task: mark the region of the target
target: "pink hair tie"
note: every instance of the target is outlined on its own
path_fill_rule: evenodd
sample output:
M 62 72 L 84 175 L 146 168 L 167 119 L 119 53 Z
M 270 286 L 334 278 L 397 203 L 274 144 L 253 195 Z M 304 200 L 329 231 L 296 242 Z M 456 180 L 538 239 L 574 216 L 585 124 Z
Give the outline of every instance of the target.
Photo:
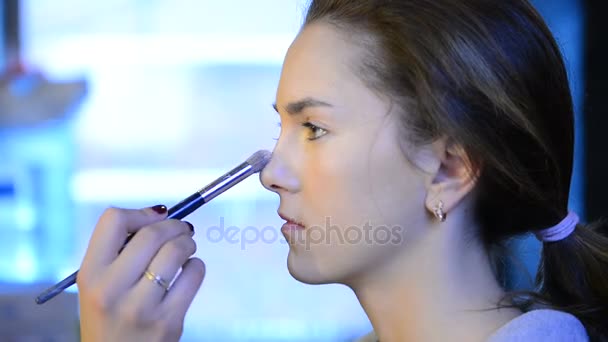
M 568 237 L 575 229 L 579 221 L 579 218 L 577 214 L 571 211 L 570 211 L 566 217 L 562 221 L 556 225 L 552 227 L 534 232 L 538 240 L 545 242 L 554 242 L 562 240 Z

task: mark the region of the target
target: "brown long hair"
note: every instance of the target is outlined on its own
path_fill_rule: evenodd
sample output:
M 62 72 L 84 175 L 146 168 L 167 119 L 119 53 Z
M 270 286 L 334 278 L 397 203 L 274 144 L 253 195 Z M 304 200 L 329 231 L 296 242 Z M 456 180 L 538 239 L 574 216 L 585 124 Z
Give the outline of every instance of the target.
M 414 145 L 428 143 L 441 136 L 448 136 L 466 150 L 473 171 L 479 171 L 475 214 L 481 228 L 476 234 L 488 253 L 512 237 L 555 225 L 567 215 L 573 159 L 574 131 L 574 112 L 565 66 L 557 44 L 542 18 L 527 0 L 311 0 L 304 25 L 319 21 L 328 23 L 343 31 L 349 39 L 366 47 L 361 65 L 355 66 L 369 86 L 386 94 L 403 108 L 404 139 Z M 608 340 L 608 225 L 603 221 L 587 225 L 579 224 L 573 234 L 560 242 L 544 243 L 535 292 L 528 292 L 517 305 L 541 304 L 573 314 L 584 324 L 592 340 Z

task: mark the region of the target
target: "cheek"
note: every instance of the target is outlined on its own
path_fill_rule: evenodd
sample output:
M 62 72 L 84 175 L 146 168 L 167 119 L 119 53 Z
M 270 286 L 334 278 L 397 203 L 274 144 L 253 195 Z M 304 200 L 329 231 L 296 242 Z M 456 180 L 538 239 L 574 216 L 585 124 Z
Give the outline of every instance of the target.
M 417 222 L 421 215 L 424 216 L 424 200 L 426 192 L 425 183 L 425 176 L 409 162 L 406 156 L 395 140 L 385 137 L 378 140 L 371 153 L 372 157 L 370 161 L 371 166 L 370 175 L 371 190 L 369 196 L 380 211 L 382 223 L 390 226 L 397 225 L 409 228 Z
M 372 141 L 351 136 L 316 147 L 312 153 L 306 153 L 312 158 L 307 161 L 303 179 L 303 205 L 310 220 L 316 224 L 325 223 L 328 216 L 334 223 L 344 228 L 350 225 L 363 225 L 367 223 L 374 225 L 403 225 L 409 223 L 416 211 L 423 210 L 424 190 L 423 179 L 409 163 L 397 144 L 386 136 Z
M 410 230 L 416 226 L 420 218 L 425 214 L 424 203 L 425 189 L 421 178 L 407 166 L 402 165 L 397 157 L 381 165 L 377 165 L 371 173 L 378 176 L 373 177 L 372 190 L 369 197 L 370 197 L 378 211 L 378 221 L 382 224 L 390 227 L 397 226 Z
M 351 151 L 337 148 L 335 144 L 331 146 L 324 146 L 314 153 L 314 159 L 307 163 L 307 167 L 303 179 L 303 193 L 304 207 L 309 210 L 310 219 L 317 222 L 324 222 L 325 218 L 329 216 L 333 222 L 339 217 L 350 214 L 350 209 L 352 205 L 352 198 L 357 195 L 353 179 L 357 178 L 358 169 L 357 165 L 352 164 L 350 155 Z
M 379 215 L 375 202 L 374 193 L 382 199 L 388 195 L 396 193 L 391 182 L 394 173 L 393 166 L 389 161 L 395 157 L 369 149 L 372 142 L 351 136 L 333 140 L 324 145 L 316 147 L 314 152 L 307 153 L 311 158 L 307 163 L 303 178 L 303 206 L 311 220 L 317 223 L 324 223 L 326 218 L 330 217 L 332 222 L 344 227 L 351 225 L 361 225 L 376 219 Z M 386 190 L 392 192 L 387 195 Z

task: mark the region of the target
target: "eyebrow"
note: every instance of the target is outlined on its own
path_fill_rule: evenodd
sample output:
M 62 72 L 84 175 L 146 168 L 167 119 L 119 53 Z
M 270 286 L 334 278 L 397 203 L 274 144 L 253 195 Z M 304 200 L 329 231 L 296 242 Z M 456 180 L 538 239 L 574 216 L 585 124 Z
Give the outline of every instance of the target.
M 296 115 L 302 113 L 306 109 L 310 107 L 333 107 L 332 105 L 323 101 L 319 100 L 309 97 L 308 97 L 301 100 L 294 102 L 289 103 L 285 108 L 287 112 L 291 115 Z M 275 102 L 272 106 L 277 113 L 279 112 Z

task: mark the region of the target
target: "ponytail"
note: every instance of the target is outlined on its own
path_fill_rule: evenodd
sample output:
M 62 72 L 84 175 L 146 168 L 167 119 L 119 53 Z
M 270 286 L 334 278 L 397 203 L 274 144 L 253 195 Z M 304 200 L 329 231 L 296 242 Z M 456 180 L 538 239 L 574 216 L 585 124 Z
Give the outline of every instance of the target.
M 608 341 L 608 220 L 603 219 L 588 225 L 579 224 L 571 235 L 561 241 L 544 243 L 539 268 L 536 279 L 538 294 L 535 299 L 536 303 L 569 313 L 577 317 L 585 326 L 591 341 Z

